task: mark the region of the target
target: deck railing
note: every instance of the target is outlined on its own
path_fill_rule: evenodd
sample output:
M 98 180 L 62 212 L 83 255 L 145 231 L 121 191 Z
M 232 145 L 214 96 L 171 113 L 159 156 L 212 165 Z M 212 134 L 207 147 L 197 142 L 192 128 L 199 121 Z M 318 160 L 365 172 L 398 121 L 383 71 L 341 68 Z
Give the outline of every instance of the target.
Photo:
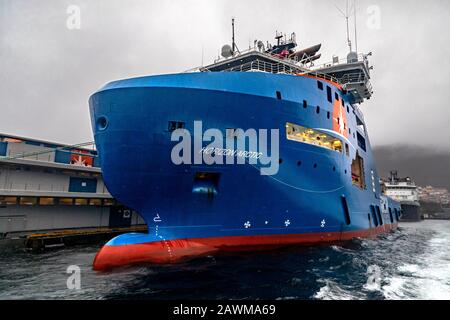
M 347 64 L 352 63 L 362 62 L 366 63 L 368 61 L 367 58 L 368 54 L 364 54 L 360 53 L 362 54 L 357 54 L 356 58 L 358 58 L 354 61 L 348 61 L 347 57 L 338 59 L 334 61 L 329 62 L 314 66 L 310 69 L 317 70 L 327 68 L 339 65 Z

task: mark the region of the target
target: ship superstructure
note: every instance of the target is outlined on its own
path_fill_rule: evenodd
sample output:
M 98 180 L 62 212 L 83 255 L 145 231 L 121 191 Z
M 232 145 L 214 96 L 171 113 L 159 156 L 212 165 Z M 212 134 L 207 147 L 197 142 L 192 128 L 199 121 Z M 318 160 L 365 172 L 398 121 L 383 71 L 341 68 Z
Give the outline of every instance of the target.
M 277 32 L 275 45 L 256 40 L 250 49 L 241 53 L 234 44 L 222 47 L 222 56 L 212 64 L 177 74 L 144 77 L 111 82 L 90 97 L 92 125 L 106 185 L 116 199 L 140 213 L 148 224 L 149 234 L 128 234 L 114 238 L 100 250 L 94 262 L 94 269 L 106 269 L 126 264 L 143 263 L 171 263 L 197 256 L 225 251 L 259 250 L 290 245 L 328 243 L 377 234 L 396 229 L 400 213 L 400 205 L 382 193 L 363 115 L 358 104 L 372 96 L 368 55 L 358 55 L 351 52 L 344 61 L 334 58 L 332 62 L 321 66 L 314 66 L 319 57 L 320 44 L 298 51 L 295 34 L 287 37 Z M 268 144 L 251 143 L 252 132 L 270 135 Z M 271 171 L 263 173 L 269 163 Z
M 419 200 L 418 188 L 414 182 L 410 177 L 402 178 L 398 178 L 398 171 L 391 171 L 389 179 L 383 182 L 384 184 L 385 194 L 395 200 L 401 203 L 402 210 L 401 221 L 421 221 L 420 205 Z

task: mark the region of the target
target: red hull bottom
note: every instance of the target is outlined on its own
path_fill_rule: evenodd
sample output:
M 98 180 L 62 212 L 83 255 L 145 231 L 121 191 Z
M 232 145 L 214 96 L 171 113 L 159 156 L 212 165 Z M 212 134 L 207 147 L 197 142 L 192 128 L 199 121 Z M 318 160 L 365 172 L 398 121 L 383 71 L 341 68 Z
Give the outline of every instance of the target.
M 282 235 L 240 236 L 205 238 L 201 238 L 170 240 L 145 243 L 113 246 L 105 245 L 97 254 L 92 265 L 94 270 L 107 270 L 123 266 L 141 264 L 170 264 L 188 260 L 197 257 L 219 252 L 264 250 L 295 245 L 309 245 L 347 241 L 354 238 L 371 237 L 396 229 L 398 225 L 395 223 L 361 231 L 321 233 Z

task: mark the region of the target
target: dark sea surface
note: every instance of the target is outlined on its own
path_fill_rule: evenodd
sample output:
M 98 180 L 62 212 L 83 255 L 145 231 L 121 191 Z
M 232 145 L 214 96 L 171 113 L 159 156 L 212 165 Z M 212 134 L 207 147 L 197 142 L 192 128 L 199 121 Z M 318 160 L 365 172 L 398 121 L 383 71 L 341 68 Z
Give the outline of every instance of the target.
M 450 299 L 450 221 L 428 221 L 418 223 L 402 223 L 399 230 L 383 235 L 376 239 L 360 239 L 341 245 L 306 248 L 293 248 L 269 252 L 226 256 L 212 256 L 173 266 L 144 266 L 99 273 L 92 270 L 91 265 L 99 246 L 80 246 L 37 253 L 26 252 L 20 244 L 12 245 L 0 244 L 0 299 L 232 299 Z M 67 268 L 76 264 L 80 269 L 81 289 L 67 289 L 68 276 Z

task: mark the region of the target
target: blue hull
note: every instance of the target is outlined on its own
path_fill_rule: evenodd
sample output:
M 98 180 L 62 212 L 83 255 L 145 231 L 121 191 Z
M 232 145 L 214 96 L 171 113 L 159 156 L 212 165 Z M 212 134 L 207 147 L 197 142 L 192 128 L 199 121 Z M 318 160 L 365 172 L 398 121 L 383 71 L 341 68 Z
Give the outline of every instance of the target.
M 137 211 L 148 224 L 149 234 L 127 234 L 112 239 L 106 246 L 112 247 L 162 242 L 165 249 L 173 247 L 177 239 L 215 239 L 215 247 L 222 240 L 226 246 L 227 238 L 275 236 L 276 242 L 283 236 L 330 234 L 337 235 L 330 238 L 337 240 L 340 234 L 371 234 L 396 227 L 400 205 L 389 198 L 384 209 L 376 169 L 368 137 L 358 127 L 359 109 L 354 110 L 339 87 L 323 81 L 323 85 L 331 88 L 333 103 L 328 100 L 327 92 L 318 88 L 318 79 L 297 76 L 260 73 L 192 73 L 146 77 L 119 81 L 108 84 L 90 98 L 90 110 L 96 145 L 98 149 L 105 183 L 113 196 L 123 204 Z M 216 127 L 225 133 L 226 128 L 280 129 L 280 159 L 278 174 L 263 176 L 255 165 L 208 165 L 204 164 L 176 165 L 171 161 L 171 152 L 176 142 L 171 141 L 171 133 L 167 126 L 170 121 L 184 122 L 187 131 L 194 132 L 194 121 L 202 120 L 203 130 Z M 332 132 L 349 146 L 348 154 L 286 139 L 286 123 L 292 123 L 326 132 Z M 220 176 L 214 196 L 193 192 L 195 176 L 199 172 L 211 172 Z M 365 188 L 360 188 L 352 183 L 352 161 L 357 153 L 364 159 Z M 335 93 L 339 97 L 346 120 L 345 133 L 336 131 L 334 125 L 336 109 Z M 364 144 L 358 141 L 357 131 L 365 137 Z M 378 206 L 381 216 L 376 217 Z

